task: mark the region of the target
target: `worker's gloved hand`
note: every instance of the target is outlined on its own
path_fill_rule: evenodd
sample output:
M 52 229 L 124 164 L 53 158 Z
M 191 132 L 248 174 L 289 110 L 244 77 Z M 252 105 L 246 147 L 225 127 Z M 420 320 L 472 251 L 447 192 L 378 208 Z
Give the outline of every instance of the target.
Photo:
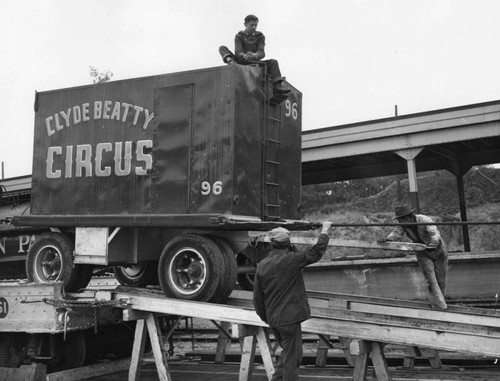
M 328 234 L 328 230 L 329 230 L 332 224 L 332 222 L 330 221 L 325 221 L 322 223 L 322 227 L 321 234 Z
M 436 250 L 438 246 L 436 245 L 431 244 L 426 246 L 426 250 L 427 252 L 431 252 L 431 253 L 435 251 Z

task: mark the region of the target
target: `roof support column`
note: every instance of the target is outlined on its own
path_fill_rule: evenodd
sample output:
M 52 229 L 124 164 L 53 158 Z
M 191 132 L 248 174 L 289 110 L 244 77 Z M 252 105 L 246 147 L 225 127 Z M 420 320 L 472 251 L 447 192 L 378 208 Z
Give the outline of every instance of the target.
M 417 213 L 420 212 L 419 203 L 418 193 L 417 176 L 415 161 L 416 156 L 421 152 L 423 148 L 410 148 L 406 149 L 394 151 L 395 153 L 407 161 L 410 197 L 411 207 L 414 208 Z
M 461 221 L 463 222 L 467 221 L 467 214 L 464 188 L 463 177 L 473 166 L 466 164 L 462 163 L 459 159 L 455 158 L 455 159 L 451 161 L 451 168 L 447 169 L 456 177 L 458 193 L 460 214 L 461 216 Z M 470 252 L 471 250 L 469 233 L 469 229 L 468 225 L 463 225 L 462 230 L 464 250 L 466 252 Z
M 459 206 L 461 218 L 461 221 L 467 221 L 466 203 L 464 193 L 463 174 L 457 174 L 456 176 L 458 192 L 459 200 Z M 464 250 L 466 253 L 471 251 L 468 225 L 463 225 L 462 230 Z

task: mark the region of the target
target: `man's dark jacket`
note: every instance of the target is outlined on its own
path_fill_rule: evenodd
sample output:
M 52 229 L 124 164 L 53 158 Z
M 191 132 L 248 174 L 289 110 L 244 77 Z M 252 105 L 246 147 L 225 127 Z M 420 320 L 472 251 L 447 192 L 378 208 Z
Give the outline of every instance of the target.
M 247 34 L 245 31 L 241 31 L 236 34 L 235 39 L 235 55 L 239 62 L 244 63 L 243 55 L 248 52 L 252 52 L 257 54 L 256 60 L 260 60 L 265 57 L 265 35 L 258 30 L 251 34 Z
M 267 257 L 258 263 L 254 281 L 254 304 L 256 312 L 260 318 L 272 327 L 278 327 L 294 323 L 301 322 L 310 318 L 310 308 L 308 303 L 303 279 L 302 270 L 305 266 L 319 261 L 325 252 L 329 241 L 329 236 L 321 233 L 315 246 L 305 251 L 296 251 L 284 248 L 274 248 Z

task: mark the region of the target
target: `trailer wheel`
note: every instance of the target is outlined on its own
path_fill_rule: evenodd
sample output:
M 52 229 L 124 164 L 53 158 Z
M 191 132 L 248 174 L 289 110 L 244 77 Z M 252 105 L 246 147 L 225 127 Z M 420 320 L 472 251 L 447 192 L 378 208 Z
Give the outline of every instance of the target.
M 253 291 L 254 277 L 256 273 L 242 273 L 237 276 L 238 283 L 241 289 L 249 291 Z M 254 264 L 250 258 L 246 255 L 242 253 L 239 253 L 236 259 L 239 266 L 246 266 Z
M 83 331 L 76 331 L 72 332 L 68 332 L 66 338 L 63 338 L 62 334 L 57 335 L 54 337 L 56 354 L 54 361 L 48 363 L 48 370 L 51 372 L 56 372 L 80 367 L 84 364 L 86 356 L 86 340 Z
M 121 266 L 114 266 L 113 269 L 115 277 L 121 285 L 139 287 L 143 287 L 149 285 L 158 285 L 158 262 L 154 261 L 141 261 L 136 264 Z
M 65 290 L 69 292 L 75 292 L 87 286 L 92 276 L 93 269 L 93 265 L 78 265 L 74 266 L 73 259 L 73 242 L 68 236 L 58 233 L 45 233 L 37 237 L 28 252 L 26 264 L 26 270 L 28 281 L 38 283 L 50 283 L 58 281 L 63 282 Z
M 26 359 L 24 347 L 25 347 L 25 337 L 20 333 L 4 332 L 0 332 L 0 367 L 17 368 L 21 366 Z
M 187 234 L 178 236 L 168 243 L 161 255 L 158 268 L 158 276 L 161 287 L 166 296 L 181 299 L 203 301 L 212 301 L 214 297 L 219 291 L 224 269 L 224 262 L 223 255 L 218 245 L 212 240 L 206 236 L 193 234 Z
M 222 303 L 226 302 L 234 288 L 236 284 L 237 276 L 237 264 L 234 252 L 229 244 L 221 238 L 213 237 L 212 238 L 219 247 L 222 253 L 224 264 L 224 273 L 220 280 L 221 280 L 218 293 L 213 297 L 213 302 L 218 303 Z

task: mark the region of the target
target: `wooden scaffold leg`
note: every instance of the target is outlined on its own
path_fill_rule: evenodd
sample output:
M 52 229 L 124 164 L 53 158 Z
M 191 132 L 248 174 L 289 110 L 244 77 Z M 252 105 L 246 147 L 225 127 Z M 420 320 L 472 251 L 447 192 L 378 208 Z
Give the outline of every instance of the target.
M 215 364 L 221 364 L 225 362 L 225 356 L 228 344 L 230 344 L 231 340 L 231 336 L 229 332 L 231 326 L 231 322 L 221 322 L 220 325 L 213 321 L 212 321 L 219 329 L 219 334 L 215 358 Z
M 366 380 L 368 365 L 368 356 L 370 355 L 376 376 L 378 381 L 391 381 L 385 356 L 383 350 L 384 343 L 361 340 L 352 340 L 350 344 L 350 352 L 354 357 L 355 355 L 353 381 L 362 381 Z
M 261 327 L 250 326 L 246 325 L 235 325 L 233 328 L 233 336 L 239 338 L 243 338 L 242 352 L 239 376 L 239 381 L 249 381 L 252 374 L 257 342 L 258 344 L 268 380 L 271 380 L 274 372 L 274 366 L 272 356 L 271 344 L 269 338 L 268 332 Z
M 136 321 L 137 322 L 129 372 L 129 381 L 136 381 L 140 379 L 140 375 L 143 358 L 147 332 L 148 331 L 158 375 L 160 381 L 170 381 L 172 380 L 168 370 L 167 360 L 167 356 L 162 344 L 162 338 L 157 315 L 152 313 L 148 313 L 142 318 Z
M 430 348 L 420 348 L 416 346 L 408 346 L 405 348 L 404 359 L 404 368 L 413 368 L 414 364 L 415 358 L 427 358 L 429 361 L 432 368 L 437 369 L 442 368 L 442 363 L 440 358 L 439 353 L 436 349 Z
M 319 339 L 318 346 L 315 363 L 316 367 L 325 367 L 327 363 L 328 354 L 328 350 L 334 348 L 330 340 L 330 335 L 318 335 Z M 350 352 L 349 347 L 350 339 L 343 337 L 339 337 L 340 346 L 344 353 L 347 362 L 349 366 L 354 367 L 354 361 L 353 357 Z

